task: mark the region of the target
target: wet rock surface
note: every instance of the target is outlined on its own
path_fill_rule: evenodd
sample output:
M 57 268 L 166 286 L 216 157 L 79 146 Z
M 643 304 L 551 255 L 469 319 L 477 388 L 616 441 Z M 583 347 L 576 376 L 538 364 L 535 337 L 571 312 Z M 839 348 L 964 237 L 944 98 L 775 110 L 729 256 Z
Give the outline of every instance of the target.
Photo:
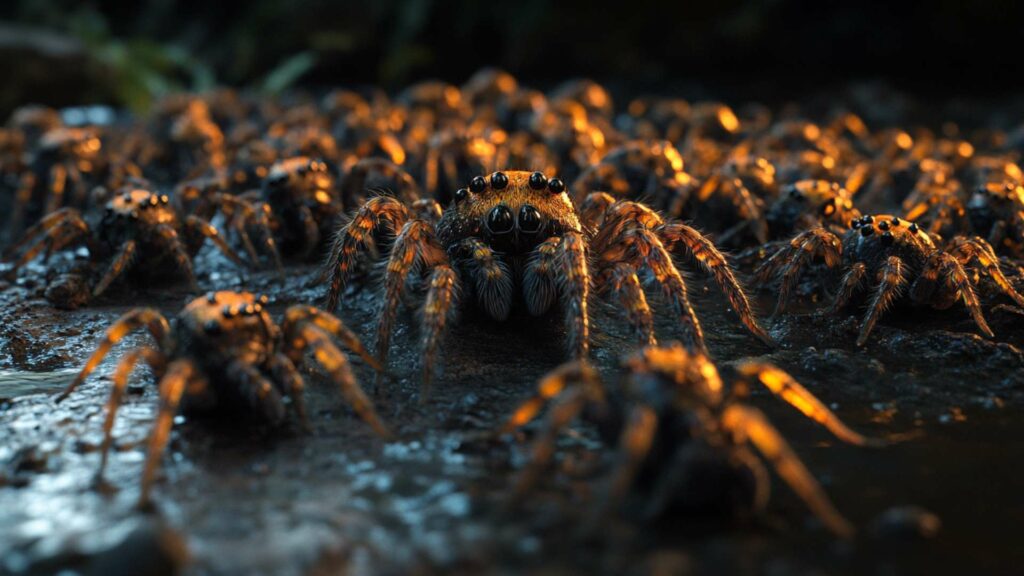
M 1024 316 L 984 302 L 996 339 L 978 337 L 964 311 L 897 310 L 884 318 L 863 350 L 853 345 L 859 325 L 855 309 L 836 316 L 823 314 L 806 298 L 806 311 L 764 321 L 780 345 L 772 351 L 747 334 L 712 284 L 694 272 L 690 283 L 713 357 L 725 366 L 752 356 L 771 361 L 794 375 L 857 430 L 895 441 L 884 449 L 866 449 L 834 444 L 825 433 L 764 393 L 755 391 L 752 403 L 766 411 L 860 533 L 853 543 L 835 542 L 781 483 L 776 480 L 768 515 L 753 526 L 707 526 L 683 517 L 656 527 L 614 521 L 601 526 L 600 537 L 582 535 L 596 491 L 591 482 L 606 452 L 583 424 L 562 439 L 559 464 L 536 495 L 519 507 L 508 508 L 505 495 L 535 427 L 505 442 L 487 436 L 545 372 L 565 359 L 558 319 L 514 318 L 500 325 L 467 312 L 448 335 L 442 370 L 426 403 L 420 404 L 415 321 L 410 311 L 399 324 L 378 406 L 401 439 L 385 444 L 360 422 L 324 378 L 306 371 L 312 432 L 303 434 L 295 424 L 267 430 L 238 422 L 178 417 L 150 512 L 135 509 L 146 439 L 157 400 L 150 373 L 138 369 L 115 431 L 115 446 L 102 486 L 95 479 L 109 374 L 120 353 L 149 339 L 141 332 L 126 339 L 78 392 L 58 405 L 53 399 L 91 352 L 107 325 L 133 305 L 151 305 L 172 316 L 191 295 L 184 289 L 115 292 L 83 309 L 59 312 L 43 300 L 41 284 L 3 285 L 0 294 L 0 573 L 47 573 L 68 569 L 86 573 L 384 573 L 887 574 L 1007 572 L 1024 560 L 1017 536 L 1024 509 L 1020 493 L 1024 400 Z M 321 302 L 324 287 L 313 285 L 316 269 L 291 268 L 284 284 L 273 275 L 200 277 L 201 288 L 236 288 L 269 293 L 275 314 L 294 302 Z M 606 373 L 634 343 L 614 311 L 595 305 L 593 357 Z M 366 341 L 373 341 L 376 295 L 362 284 L 349 291 L 341 315 Z M 672 317 L 659 316 L 658 336 L 666 341 L 676 334 Z M 365 386 L 373 385 L 373 373 L 357 362 L 357 372 Z

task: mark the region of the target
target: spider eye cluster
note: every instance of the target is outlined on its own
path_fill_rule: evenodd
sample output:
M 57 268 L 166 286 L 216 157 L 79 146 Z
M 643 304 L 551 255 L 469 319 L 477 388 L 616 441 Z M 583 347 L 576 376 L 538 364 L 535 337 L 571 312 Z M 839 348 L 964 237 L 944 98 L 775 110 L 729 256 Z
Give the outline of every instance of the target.
M 469 198 L 470 194 L 482 194 L 489 188 L 496 191 L 505 190 L 511 182 L 508 175 L 500 171 L 492 173 L 489 177 L 477 176 L 472 179 L 467 187 L 456 190 L 453 196 L 456 204 L 460 203 Z M 538 191 L 546 189 L 553 194 L 560 194 L 566 191 L 565 183 L 557 178 L 548 178 L 540 171 L 530 174 L 527 184 L 533 190 Z

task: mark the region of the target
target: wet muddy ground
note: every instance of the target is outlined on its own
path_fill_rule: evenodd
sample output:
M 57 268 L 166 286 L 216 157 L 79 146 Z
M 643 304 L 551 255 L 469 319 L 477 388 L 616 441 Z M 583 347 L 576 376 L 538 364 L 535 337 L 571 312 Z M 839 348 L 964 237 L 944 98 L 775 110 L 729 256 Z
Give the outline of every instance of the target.
M 134 508 L 156 394 L 146 370 L 137 371 L 115 432 L 117 441 L 102 491 L 94 483 L 109 374 L 120 353 L 149 339 L 142 332 L 127 339 L 78 392 L 58 406 L 52 399 L 84 361 L 108 324 L 132 305 L 153 305 L 172 316 L 191 295 L 184 289 L 117 292 L 84 309 L 65 313 L 49 307 L 32 281 L 0 285 L 0 573 L 145 573 L 404 574 L 460 573 L 831 574 L 1012 573 L 1024 564 L 1019 538 L 1024 512 L 1020 478 L 1024 465 L 1024 316 L 985 303 L 996 340 L 978 337 L 962 308 L 941 312 L 900 311 L 885 317 L 864 350 L 853 346 L 859 321 L 852 315 L 829 316 L 806 313 L 765 320 L 780 347 L 769 350 L 747 334 L 710 283 L 694 273 L 689 280 L 713 356 L 726 365 L 748 357 L 762 357 L 791 372 L 857 430 L 897 441 L 882 450 L 843 446 L 764 393 L 755 393 L 752 403 L 766 411 L 859 531 L 853 543 L 835 542 L 778 480 L 767 516 L 754 526 L 707 526 L 682 517 L 656 527 L 606 522 L 599 538 L 579 536 L 594 495 L 588 488 L 604 453 L 586 426 L 578 425 L 562 440 L 559 467 L 530 501 L 509 510 L 506 493 L 535 428 L 505 443 L 484 439 L 540 376 L 564 359 L 559 323 L 519 317 L 500 325 L 467 314 L 451 332 L 429 403 L 418 405 L 419 375 L 412 315 L 400 323 L 389 364 L 392 375 L 378 406 L 402 439 L 385 444 L 356 419 L 325 379 L 311 375 L 308 399 L 313 430 L 259 428 L 238 421 L 179 418 L 155 493 L 155 510 L 144 514 Z M 283 286 L 273 275 L 201 277 L 201 288 L 243 287 L 268 293 L 276 313 L 295 302 L 319 302 L 324 289 L 311 285 L 315 268 L 292 268 Z M 632 343 L 623 324 L 599 306 L 594 315 L 594 361 L 607 373 Z M 341 316 L 368 341 L 373 341 L 374 291 L 357 287 L 348 296 Z M 919 537 L 922 510 L 938 515 L 942 526 L 933 538 Z M 671 317 L 658 320 L 663 341 L 675 334 Z M 366 386 L 374 380 L 369 368 L 356 366 Z M 1007 266 L 1021 289 L 1021 270 Z

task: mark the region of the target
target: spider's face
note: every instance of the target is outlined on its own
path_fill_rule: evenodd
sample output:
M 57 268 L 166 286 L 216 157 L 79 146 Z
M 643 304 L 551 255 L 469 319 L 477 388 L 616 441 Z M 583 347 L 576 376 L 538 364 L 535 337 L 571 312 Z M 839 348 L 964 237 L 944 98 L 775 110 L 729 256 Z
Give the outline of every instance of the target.
M 852 219 L 858 218 L 861 214 L 854 207 L 849 193 L 837 184 L 822 180 L 804 180 L 784 188 L 780 197 L 767 212 L 766 217 L 773 234 L 785 236 L 795 230 L 812 227 L 820 222 L 837 224 L 843 226 L 848 225 Z
M 316 204 L 330 204 L 333 200 L 332 189 L 334 183 L 326 164 L 322 161 L 303 156 L 298 156 L 277 162 L 271 168 L 263 183 L 263 195 L 273 205 L 281 206 L 308 200 Z
M 91 168 L 87 163 L 98 156 L 101 149 L 101 140 L 92 130 L 83 128 L 56 128 L 45 133 L 40 141 L 39 156 L 74 160 L 83 163 L 78 167 L 81 172 L 90 172 Z
M 929 234 L 915 223 L 891 215 L 878 214 L 864 216 L 852 221 L 850 230 L 846 235 L 843 242 L 844 254 L 856 261 L 864 262 L 871 266 L 879 266 L 891 255 L 898 256 L 909 265 L 922 264 L 926 257 L 937 249 L 935 242 Z
M 112 197 L 107 203 L 104 218 L 105 224 L 115 228 L 136 231 L 143 229 L 151 229 L 161 225 L 166 225 L 176 229 L 178 222 L 178 216 L 170 204 L 170 200 L 167 195 L 159 194 L 140 188 L 127 188 Z
M 1004 183 L 990 183 L 979 188 L 971 197 L 966 208 L 973 228 L 981 234 L 987 234 L 999 220 L 1012 220 L 1015 212 L 1024 213 L 1024 186 L 1017 185 L 1012 182 Z
M 194 352 L 201 356 L 262 357 L 270 350 L 274 325 L 265 307 L 268 300 L 266 296 L 259 296 L 246 292 L 219 291 L 206 294 L 191 301 L 178 316 L 178 326 L 180 338 L 195 347 Z
M 567 231 L 581 231 L 581 225 L 563 182 L 555 178 L 549 179 L 539 172 L 511 171 L 494 173 L 487 177 L 476 176 L 467 188 L 458 190 L 450 207 L 446 210 L 438 227 L 441 241 L 449 247 L 466 238 L 475 237 L 492 246 L 496 251 L 508 254 L 524 254 L 549 237 L 562 235 Z

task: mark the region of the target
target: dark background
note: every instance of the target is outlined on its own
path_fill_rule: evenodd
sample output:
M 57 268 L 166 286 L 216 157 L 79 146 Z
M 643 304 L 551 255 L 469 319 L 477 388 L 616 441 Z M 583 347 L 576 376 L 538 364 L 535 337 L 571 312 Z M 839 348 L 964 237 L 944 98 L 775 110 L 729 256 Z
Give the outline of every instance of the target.
M 203 89 L 215 84 L 246 86 L 273 92 L 296 84 L 313 88 L 371 82 L 393 90 L 416 80 L 436 77 L 459 83 L 483 65 L 500 65 L 530 84 L 544 87 L 571 76 L 589 76 L 609 84 L 615 92 L 668 92 L 733 99 L 786 100 L 869 80 L 924 97 L 1007 98 L 1022 88 L 1021 59 L 1024 3 L 1008 1 L 818 2 L 796 0 L 677 2 L 634 0 L 609 3 L 544 0 L 457 2 L 426 0 L 343 2 L 312 0 L 234 2 L 150 0 L 103 2 L 64 0 L 20 0 L 0 2 L 0 113 L 32 100 L 61 105 L 86 102 L 107 102 L 142 109 L 160 93 L 179 88 Z

